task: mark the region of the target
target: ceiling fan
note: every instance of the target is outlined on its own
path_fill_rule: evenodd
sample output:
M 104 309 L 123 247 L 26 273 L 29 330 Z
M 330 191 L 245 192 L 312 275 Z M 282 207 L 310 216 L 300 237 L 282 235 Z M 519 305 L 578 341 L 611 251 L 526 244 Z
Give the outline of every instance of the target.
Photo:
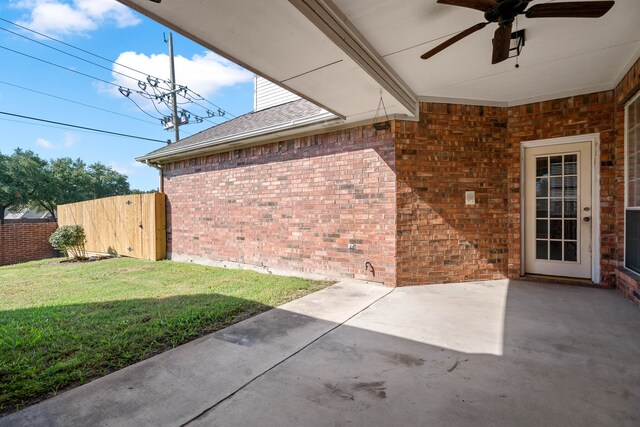
M 422 55 L 421 59 L 427 59 L 466 37 L 482 29 L 490 23 L 497 23 L 498 27 L 495 32 L 493 42 L 492 65 L 506 60 L 509 56 L 512 25 L 515 18 L 519 15 L 523 15 L 528 18 L 599 18 L 608 12 L 614 5 L 615 1 L 581 1 L 537 4 L 527 9 L 527 7 L 532 0 L 438 0 L 437 3 L 470 8 L 484 12 L 485 22 L 479 23 L 459 33 Z

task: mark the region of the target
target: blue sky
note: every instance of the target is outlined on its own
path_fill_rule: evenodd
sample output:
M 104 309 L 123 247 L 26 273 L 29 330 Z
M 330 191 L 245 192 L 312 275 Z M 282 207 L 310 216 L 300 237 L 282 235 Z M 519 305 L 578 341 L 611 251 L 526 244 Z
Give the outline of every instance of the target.
M 162 116 L 149 101 L 134 92 L 130 95 L 150 116 L 142 112 L 128 99 L 119 92 L 118 87 L 141 91 L 147 73 L 162 79 L 169 78 L 168 49 L 162 33 L 169 34 L 168 29 L 112 0 L 2 0 L 0 4 L 0 18 L 26 27 L 137 70 L 143 74 L 113 64 L 0 20 L 0 111 L 161 140 L 173 139 L 173 131 L 165 131 L 159 120 Z M 87 163 L 102 162 L 127 175 L 132 188 L 146 190 L 158 188 L 158 175 L 156 170 L 135 162 L 134 158 L 161 147 L 162 143 L 112 136 L 26 120 L 0 114 L 0 153 L 9 154 L 17 148 L 30 149 L 46 159 L 64 157 L 80 158 Z M 180 127 L 181 137 L 203 130 L 222 120 L 251 111 L 253 107 L 253 75 L 174 32 L 174 48 L 176 59 L 176 81 L 194 91 L 187 94 L 194 101 L 194 92 L 205 98 L 192 103 L 181 97 L 182 107 L 192 113 L 191 124 Z M 213 104 L 228 112 L 224 118 L 215 117 L 198 124 L 193 116 L 207 117 L 207 109 L 214 113 L 218 110 Z M 24 36 L 96 63 L 106 68 L 100 68 L 24 38 Z M 73 73 L 28 57 L 24 54 L 98 78 L 104 82 Z M 96 107 L 92 108 L 34 92 L 40 92 Z M 167 108 L 156 103 L 161 113 L 169 114 Z M 114 72 L 120 71 L 133 79 Z M 147 82 L 146 92 L 151 90 Z

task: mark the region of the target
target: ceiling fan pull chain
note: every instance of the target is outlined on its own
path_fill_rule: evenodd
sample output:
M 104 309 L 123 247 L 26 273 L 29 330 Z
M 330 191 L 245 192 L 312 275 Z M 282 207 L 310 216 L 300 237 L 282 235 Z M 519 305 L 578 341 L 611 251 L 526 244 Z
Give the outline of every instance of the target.
M 518 16 L 516 16 L 515 19 L 515 33 L 517 34 L 519 30 L 518 23 Z M 519 67 L 519 52 L 515 55 L 516 61 L 515 68 L 518 69 Z

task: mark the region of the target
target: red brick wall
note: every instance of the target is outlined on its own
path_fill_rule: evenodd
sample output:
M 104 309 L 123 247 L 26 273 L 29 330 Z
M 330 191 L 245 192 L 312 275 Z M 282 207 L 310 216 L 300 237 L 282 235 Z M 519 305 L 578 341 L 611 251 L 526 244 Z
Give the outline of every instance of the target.
M 183 255 L 308 272 L 362 278 L 395 284 L 395 216 L 396 192 L 394 139 L 390 132 L 376 132 L 368 126 L 258 146 L 169 164 L 165 170 L 165 188 L 168 212 L 168 251 L 172 256 Z M 375 268 L 375 276 L 364 269 L 367 261 Z M 347 248 L 350 243 L 356 246 L 352 249 Z
M 507 185 L 506 112 L 504 108 L 422 103 L 419 122 L 397 121 L 397 138 L 396 159 L 398 182 L 397 246 L 399 286 L 502 278 L 507 276 L 507 253 L 509 245 L 507 230 Z M 475 191 L 476 205 L 465 205 L 465 191 Z
M 613 103 L 613 90 L 508 108 L 508 141 L 509 159 L 508 164 L 509 200 L 509 276 L 514 278 L 520 276 L 520 142 L 526 141 L 595 133 L 600 134 L 601 148 L 600 181 L 601 189 L 600 193 L 601 271 L 601 285 L 612 286 L 615 282 L 615 271 L 618 257 L 616 211 L 616 180 L 615 125 Z
M 615 270 L 621 258 L 619 242 L 621 230 L 617 210 L 621 190 L 617 180 L 616 127 L 613 90 L 508 108 L 422 103 L 419 122 L 397 121 L 398 224 L 397 229 L 398 284 L 405 285 L 491 279 L 503 277 L 520 278 L 520 142 L 584 134 L 599 133 L 601 138 L 600 193 L 601 215 L 601 283 L 606 286 L 615 285 Z M 464 205 L 464 191 L 476 191 L 476 206 Z
M 623 103 L 640 87 L 640 62 L 633 67 L 615 91 L 600 92 L 508 108 L 422 103 L 419 121 L 393 121 L 391 131 L 378 136 L 369 126 L 287 141 L 174 163 L 166 169 L 165 190 L 168 196 L 169 252 L 220 260 L 372 279 L 371 274 L 363 270 L 365 261 L 373 262 L 377 280 L 390 284 L 406 285 L 520 277 L 520 142 L 593 133 L 600 134 L 601 282 L 604 286 L 616 285 L 615 271 L 623 259 L 624 129 Z M 468 207 L 464 202 L 464 191 L 476 191 L 476 204 Z M 347 250 L 348 243 L 356 243 L 356 249 Z
M 616 271 L 617 281 L 617 288 L 627 299 L 640 308 L 640 275 L 630 270 L 623 268 L 621 268 Z
M 0 225 L 0 265 L 6 265 L 29 261 L 42 259 L 55 256 L 55 252 L 48 242 L 49 237 L 57 227 L 56 222 L 40 222 L 30 221 L 26 222 L 10 221 L 5 221 L 5 224 Z

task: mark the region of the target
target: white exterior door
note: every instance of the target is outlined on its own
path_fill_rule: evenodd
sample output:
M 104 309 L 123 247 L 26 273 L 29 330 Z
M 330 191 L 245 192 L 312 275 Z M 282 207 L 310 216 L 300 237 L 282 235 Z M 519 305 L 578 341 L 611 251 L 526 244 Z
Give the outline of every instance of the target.
M 525 148 L 525 198 L 524 217 L 525 269 L 526 273 L 590 279 L 592 275 L 592 152 L 591 142 L 580 142 L 576 143 Z

